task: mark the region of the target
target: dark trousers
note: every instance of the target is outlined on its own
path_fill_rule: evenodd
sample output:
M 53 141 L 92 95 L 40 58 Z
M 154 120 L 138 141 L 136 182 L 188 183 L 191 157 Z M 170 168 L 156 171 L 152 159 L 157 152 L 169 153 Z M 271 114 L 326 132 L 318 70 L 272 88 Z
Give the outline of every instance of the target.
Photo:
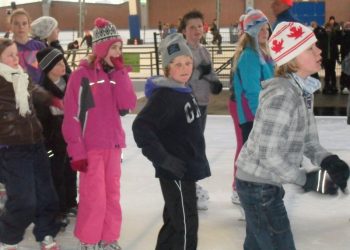
M 336 89 L 336 74 L 335 70 L 336 64 L 336 60 L 334 59 L 327 60 L 329 59 L 325 60 L 324 59 L 323 63 L 325 71 L 325 88 L 328 89 Z
M 163 214 L 163 219 L 164 223 L 159 233 L 157 241 L 156 250 L 194 250 L 197 248 L 198 216 L 196 197 L 196 191 L 195 182 L 180 181 L 161 179 L 160 177 L 160 184 L 165 203 Z
M 236 179 L 236 186 L 240 201 L 245 213 L 246 221 L 246 237 L 244 243 L 244 250 L 294 250 L 296 249 L 286 209 L 284 205 L 283 198 L 285 193 L 283 188 L 267 184 L 262 184 L 244 181 Z
M 16 244 L 22 241 L 26 229 L 33 221 L 35 225 L 33 231 L 37 241 L 42 241 L 46 235 L 56 236 L 60 228 L 60 224 L 56 220 L 58 209 L 58 202 L 57 195 L 54 189 L 51 174 L 49 160 L 43 144 L 34 144 L 32 145 L 26 145 L 12 146 L 0 149 L 0 167 L 6 188 L 8 199 L 5 205 L 5 211 L 0 217 L 0 242 L 8 244 Z
M 253 127 L 253 122 L 247 122 L 239 125 L 241 129 L 242 137 L 243 145 L 246 142 Z
M 77 195 L 76 172 L 71 169 L 69 159 L 64 147 L 63 149 L 59 148 L 53 147 L 51 153 L 49 153 L 50 159 L 52 176 L 56 192 L 57 192 L 59 200 L 60 213 L 63 215 L 67 214 L 70 209 L 77 206 L 76 199 Z

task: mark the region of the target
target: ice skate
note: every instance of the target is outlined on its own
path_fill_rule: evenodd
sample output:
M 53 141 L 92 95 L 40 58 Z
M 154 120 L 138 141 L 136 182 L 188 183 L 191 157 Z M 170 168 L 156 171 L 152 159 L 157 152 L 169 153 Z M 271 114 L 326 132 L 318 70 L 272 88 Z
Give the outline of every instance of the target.
M 4 243 L 0 243 L 0 250 L 15 250 L 19 249 L 17 244 L 13 245 L 6 244 Z
M 115 242 L 109 243 L 109 244 L 102 241 L 101 241 L 99 245 L 100 249 L 101 250 L 122 250 L 122 249 L 119 244 L 118 241 L 113 241 Z
M 98 250 L 103 248 L 100 248 L 98 244 L 89 244 L 81 242 L 79 244 L 78 250 Z
M 54 237 L 47 235 L 49 236 L 45 236 L 44 240 L 41 243 L 41 250 L 60 250 L 60 248 L 57 243 L 53 238 Z
M 197 205 L 197 209 L 200 210 L 208 210 L 208 205 L 209 195 L 207 190 L 206 190 L 201 186 L 197 184 L 196 185 L 196 189 Z

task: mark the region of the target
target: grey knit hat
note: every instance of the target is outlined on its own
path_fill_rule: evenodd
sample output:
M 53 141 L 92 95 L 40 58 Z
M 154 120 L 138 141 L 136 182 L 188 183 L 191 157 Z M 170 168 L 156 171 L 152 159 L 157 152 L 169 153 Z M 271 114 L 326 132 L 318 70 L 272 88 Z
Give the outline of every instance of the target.
M 58 23 L 56 19 L 52 17 L 48 16 L 43 16 L 38 18 L 31 23 L 31 28 L 33 36 L 38 37 L 42 40 L 48 38 L 54 30 L 58 27 Z
M 186 41 L 180 33 L 174 33 L 167 36 L 166 37 L 166 38 L 161 41 L 159 49 L 161 54 L 162 60 L 162 64 L 163 68 L 166 68 L 172 60 L 176 57 L 183 55 L 190 56 L 192 59 L 193 57 L 192 53 L 189 47 L 187 46 Z

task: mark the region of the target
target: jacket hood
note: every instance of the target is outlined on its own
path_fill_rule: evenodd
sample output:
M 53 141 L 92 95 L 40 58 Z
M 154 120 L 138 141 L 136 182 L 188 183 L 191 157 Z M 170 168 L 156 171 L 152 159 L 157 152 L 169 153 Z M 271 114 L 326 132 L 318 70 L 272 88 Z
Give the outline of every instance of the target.
M 173 80 L 169 78 L 156 76 L 157 77 L 151 77 L 147 79 L 145 86 L 145 95 L 147 98 L 151 96 L 154 90 L 160 88 L 170 88 L 178 92 L 183 93 L 191 93 L 192 89 L 189 87 L 185 85 L 180 84 L 174 80 Z

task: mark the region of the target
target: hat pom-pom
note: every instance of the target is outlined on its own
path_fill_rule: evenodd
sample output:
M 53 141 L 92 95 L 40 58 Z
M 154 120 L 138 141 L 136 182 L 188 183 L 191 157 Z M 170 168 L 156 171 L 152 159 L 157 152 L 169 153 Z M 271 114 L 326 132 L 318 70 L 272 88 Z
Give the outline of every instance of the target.
M 106 27 L 109 23 L 106 19 L 102 18 L 98 17 L 100 18 L 96 18 L 95 22 L 95 26 L 98 28 L 102 28 Z

